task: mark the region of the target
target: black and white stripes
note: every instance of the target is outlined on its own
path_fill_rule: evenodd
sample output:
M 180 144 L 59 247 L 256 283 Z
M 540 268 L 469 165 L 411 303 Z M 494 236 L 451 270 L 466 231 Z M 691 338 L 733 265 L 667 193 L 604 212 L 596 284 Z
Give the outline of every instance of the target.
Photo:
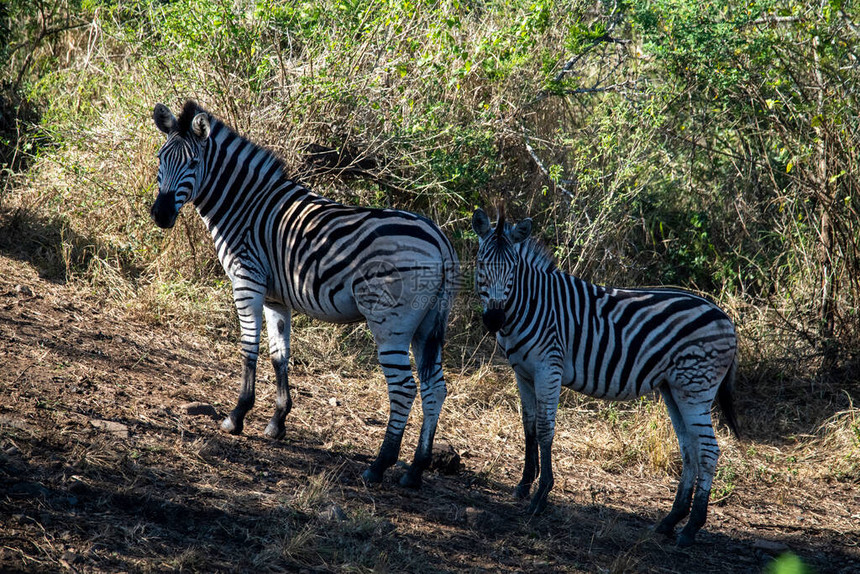
M 690 544 L 706 519 L 708 498 L 719 452 L 711 420 L 711 406 L 716 396 L 733 432 L 737 429 L 730 394 L 736 362 L 736 337 L 733 325 L 725 313 L 708 300 L 688 292 L 671 289 L 615 289 L 594 285 L 559 271 L 545 249 L 529 237 L 532 221 L 527 219 L 514 226 L 505 225 L 503 212 L 494 231 L 484 211 L 476 210 L 472 225 L 480 239 L 476 272 L 476 289 L 482 301 L 484 325 L 497 334 L 497 340 L 514 369 L 521 397 L 525 442 L 525 464 L 522 479 L 516 490 L 517 497 L 526 497 L 539 470 L 539 485 L 528 510 L 533 513 L 542 512 L 553 484 L 551 453 L 557 405 L 562 385 L 595 397 L 617 400 L 633 399 L 657 389 L 662 395 L 677 435 L 683 458 L 683 472 L 672 510 L 656 530 L 669 535 L 693 507 L 691 517 L 678 537 L 678 545 Z
M 458 260 L 450 243 L 437 226 L 423 217 L 400 211 L 343 206 L 315 194 L 288 178 L 276 156 L 234 133 L 226 125 L 194 103 L 188 101 L 178 119 L 162 104 L 155 105 L 153 119 L 168 138 L 159 154 L 159 193 L 150 213 L 158 226 L 172 228 L 179 210 L 188 201 L 193 204 L 211 232 L 219 259 L 232 283 L 234 299 L 242 330 L 241 347 L 246 362 L 238 404 L 221 426 L 226 432 L 241 433 L 246 412 L 253 406 L 256 367 L 262 323 L 265 314 L 271 358 L 277 375 L 276 410 L 264 434 L 275 439 L 285 434 L 284 420 L 291 407 L 287 370 L 290 348 L 290 318 L 293 310 L 330 322 L 343 323 L 366 320 L 377 344 L 379 360 L 389 386 L 390 416 L 381 451 L 363 477 L 369 481 L 381 481 L 383 471 L 397 460 L 404 428 L 417 391 L 409 359 L 410 344 L 418 367 L 424 418 L 414 463 L 401 482 L 410 486 L 419 486 L 423 469 L 429 464 L 436 424 L 447 391 L 441 368 L 441 352 L 449 309 L 459 276 Z

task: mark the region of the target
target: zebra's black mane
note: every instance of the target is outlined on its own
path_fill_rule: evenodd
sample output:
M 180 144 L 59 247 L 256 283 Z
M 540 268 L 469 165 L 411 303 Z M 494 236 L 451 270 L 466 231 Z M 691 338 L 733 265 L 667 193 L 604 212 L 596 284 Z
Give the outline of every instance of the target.
M 208 115 L 210 122 L 213 126 L 217 123 L 225 130 L 239 138 L 245 145 L 252 146 L 255 150 L 260 150 L 270 156 L 280 169 L 283 178 L 298 182 L 298 180 L 288 174 L 283 160 L 271 150 L 238 133 L 230 126 L 222 120 L 197 104 L 194 100 L 187 100 L 184 105 L 179 117 L 178 116 L 176 131 L 184 138 L 192 134 L 191 124 L 194 117 L 200 113 L 204 113 Z
M 530 237 L 514 247 L 519 250 L 522 263 L 526 264 L 530 267 L 542 271 L 553 271 L 557 269 L 557 265 L 553 256 L 547 247 L 538 239 L 534 237 Z
M 194 117 L 199 113 L 207 113 L 211 119 L 212 115 L 209 112 L 203 109 L 193 100 L 187 100 L 184 105 L 181 113 L 177 120 L 176 130 L 183 136 L 185 136 L 191 133 L 191 123 Z

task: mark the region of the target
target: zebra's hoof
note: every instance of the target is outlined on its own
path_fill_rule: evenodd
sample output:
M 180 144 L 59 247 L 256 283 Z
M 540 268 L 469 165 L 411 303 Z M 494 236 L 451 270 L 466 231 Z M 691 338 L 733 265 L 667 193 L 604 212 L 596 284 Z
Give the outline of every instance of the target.
M 540 497 L 535 495 L 527 510 L 527 514 L 533 516 L 537 516 L 543 513 L 547 505 L 547 496 Z
M 242 433 L 243 427 L 242 421 L 237 424 L 228 416 L 220 425 L 221 430 L 230 434 L 234 435 L 238 435 Z
M 655 533 L 662 535 L 671 537 L 674 533 L 674 525 L 668 523 L 665 519 L 656 525 L 654 529 Z
M 676 542 L 676 546 L 679 548 L 685 548 L 689 547 L 694 544 L 695 540 L 696 532 L 688 532 L 685 527 L 678 535 Z
M 281 439 L 285 436 L 286 432 L 284 425 L 279 425 L 273 422 L 270 422 L 264 431 L 264 435 L 269 438 L 275 440 Z
M 531 484 L 519 483 L 515 488 L 514 493 L 514 497 L 517 499 L 522 500 L 526 499 L 529 495 L 531 487 Z
M 413 476 L 408 472 L 402 476 L 399 482 L 400 486 L 405 488 L 414 489 L 419 489 L 422 484 L 422 480 L 421 476 Z
M 377 472 L 370 468 L 369 468 L 363 472 L 361 476 L 362 479 L 365 484 L 379 484 L 382 480 L 382 473 Z

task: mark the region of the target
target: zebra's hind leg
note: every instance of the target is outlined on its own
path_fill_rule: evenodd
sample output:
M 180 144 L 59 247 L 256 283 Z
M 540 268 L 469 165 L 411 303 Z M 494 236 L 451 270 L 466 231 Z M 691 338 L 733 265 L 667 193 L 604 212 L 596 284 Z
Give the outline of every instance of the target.
M 378 345 L 378 358 L 387 382 L 390 407 L 389 420 L 381 448 L 376 458 L 362 475 L 364 481 L 370 483 L 380 483 L 385 470 L 396 462 L 399 455 L 404 430 L 417 390 L 409 359 L 408 344 L 398 345 Z
M 431 464 L 434 438 L 440 413 L 447 394 L 447 390 L 442 369 L 442 349 L 447 319 L 447 310 L 442 308 L 438 304 L 426 314 L 413 337 L 412 348 L 416 361 L 420 382 L 423 418 L 419 439 L 413 462 L 400 482 L 402 487 L 417 488 L 421 486 L 423 473 Z
M 706 522 L 710 492 L 720 451 L 713 429 L 710 409 L 711 405 L 710 400 L 706 405 L 698 404 L 698 411 L 690 413 L 684 413 L 688 428 L 696 428 L 698 440 L 698 477 L 689 520 L 677 537 L 677 546 L 684 547 L 692 544 L 697 533 Z
M 521 481 L 516 486 L 514 494 L 517 499 L 524 499 L 528 497 L 532 484 L 540 469 L 536 423 L 536 401 L 534 385 L 533 381 L 518 373 L 516 377 L 521 401 L 525 446 L 525 459 Z
M 276 407 L 273 415 L 264 432 L 265 436 L 274 439 L 281 439 L 285 434 L 285 420 L 292 407 L 288 377 L 288 370 L 290 351 L 291 314 L 289 308 L 277 307 L 268 304 L 264 307 L 269 343 L 269 350 L 276 377 Z
M 676 434 L 682 456 L 682 473 L 672 508 L 668 515 L 656 526 L 655 531 L 660 534 L 671 536 L 674 532 L 675 526 L 689 514 L 691 501 L 698 472 L 697 452 L 679 408 L 669 388 L 665 384 L 659 388 Z

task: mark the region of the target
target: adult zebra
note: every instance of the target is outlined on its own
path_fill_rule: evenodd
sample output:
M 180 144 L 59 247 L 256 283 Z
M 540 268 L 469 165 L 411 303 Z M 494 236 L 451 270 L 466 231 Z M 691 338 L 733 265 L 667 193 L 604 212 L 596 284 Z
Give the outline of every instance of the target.
M 735 436 L 737 427 L 731 392 L 736 366 L 736 336 L 731 320 L 716 305 L 692 293 L 671 289 L 619 289 L 596 286 L 560 271 L 544 247 L 529 237 L 533 223 L 528 218 L 513 226 L 506 224 L 502 209 L 494 231 L 485 212 L 479 209 L 473 214 L 473 228 L 479 237 L 475 287 L 483 305 L 483 323 L 496 337 L 514 370 L 521 399 L 525 442 L 525 462 L 522 478 L 514 493 L 519 498 L 527 497 L 539 469 L 539 484 L 528 510 L 535 515 L 544 509 L 553 481 L 551 451 L 560 390 L 562 385 L 592 396 L 614 400 L 633 399 L 657 389 L 663 397 L 682 452 L 683 470 L 672 509 L 655 530 L 671 536 L 677 524 L 690 513 L 690 518 L 677 539 L 678 546 L 689 546 L 706 520 L 709 495 L 719 452 L 711 420 L 711 408 L 715 395 Z
M 159 153 L 158 195 L 150 211 L 154 222 L 163 229 L 173 227 L 180 207 L 191 201 L 213 236 L 219 260 L 232 283 L 234 301 L 240 319 L 244 372 L 237 404 L 220 427 L 231 434 L 242 433 L 244 417 L 254 404 L 256 368 L 263 314 L 266 318 L 271 359 L 276 373 L 276 409 L 264 433 L 270 438 L 281 438 L 285 432 L 285 418 L 292 406 L 288 380 L 291 311 L 297 311 L 328 322 L 345 323 L 366 320 L 377 345 L 378 358 L 388 384 L 390 415 L 384 439 L 376 459 L 362 476 L 367 482 L 377 482 L 398 457 L 404 428 L 417 391 L 408 354 L 411 343 L 421 384 L 423 422 L 413 464 L 400 482 L 405 486 L 419 487 L 423 470 L 429 465 L 437 422 L 447 392 L 440 361 L 449 310 L 460 268 L 453 247 L 438 227 L 425 218 L 402 211 L 344 206 L 315 194 L 288 178 L 279 159 L 237 134 L 212 115 L 189 100 L 177 119 L 164 104 L 156 104 L 153 114 L 155 125 L 168 136 Z

